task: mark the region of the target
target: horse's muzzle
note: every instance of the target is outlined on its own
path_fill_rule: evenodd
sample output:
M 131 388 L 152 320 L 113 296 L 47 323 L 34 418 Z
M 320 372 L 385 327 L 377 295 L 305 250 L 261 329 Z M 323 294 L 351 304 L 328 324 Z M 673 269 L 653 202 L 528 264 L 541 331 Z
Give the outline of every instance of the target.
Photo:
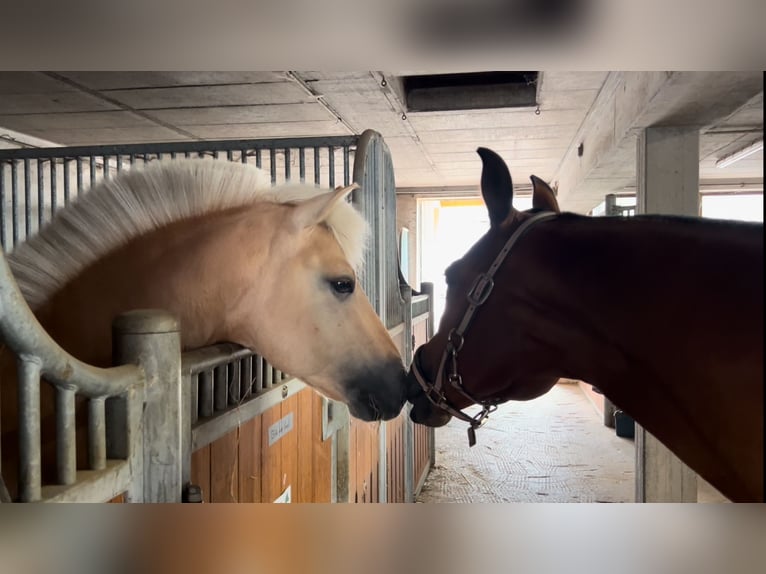
M 407 377 L 407 399 L 413 406 L 410 413 L 411 420 L 416 423 L 431 427 L 439 427 L 445 425 L 452 417 L 445 411 L 435 406 L 428 398 L 411 370 Z
M 406 401 L 406 372 L 400 362 L 397 360 L 385 363 L 374 369 L 364 369 L 350 378 L 346 384 L 347 402 L 351 415 L 364 421 L 391 420 L 399 415 Z

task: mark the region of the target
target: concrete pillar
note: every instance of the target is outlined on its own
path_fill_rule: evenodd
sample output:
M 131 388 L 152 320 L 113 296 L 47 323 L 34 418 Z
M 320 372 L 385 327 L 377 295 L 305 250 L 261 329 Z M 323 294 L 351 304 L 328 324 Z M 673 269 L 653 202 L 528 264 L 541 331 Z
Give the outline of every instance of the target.
M 122 314 L 113 322 L 113 335 L 114 345 L 113 358 L 116 364 L 130 363 L 140 365 L 146 374 L 146 383 L 144 395 L 143 422 L 140 442 L 136 446 L 143 450 L 143 502 L 182 502 L 183 477 L 184 431 L 188 432 L 188 421 L 184 421 L 183 399 L 189 397 L 188 392 L 183 393 L 181 371 L 181 343 L 179 325 L 175 317 L 163 311 L 153 310 L 141 310 Z
M 637 194 L 637 213 L 697 216 L 699 212 L 699 128 L 651 127 L 643 130 L 638 137 Z M 635 444 L 636 450 L 636 502 L 697 502 L 697 478 L 695 473 L 660 442 L 637 424 Z
M 408 283 L 417 289 L 420 278 L 417 266 L 418 224 L 418 203 L 417 198 L 413 195 L 397 195 L 397 211 L 396 215 L 397 225 L 397 238 L 399 238 L 401 233 L 401 228 L 407 228 L 409 233 L 409 265 L 406 270 L 408 277 Z

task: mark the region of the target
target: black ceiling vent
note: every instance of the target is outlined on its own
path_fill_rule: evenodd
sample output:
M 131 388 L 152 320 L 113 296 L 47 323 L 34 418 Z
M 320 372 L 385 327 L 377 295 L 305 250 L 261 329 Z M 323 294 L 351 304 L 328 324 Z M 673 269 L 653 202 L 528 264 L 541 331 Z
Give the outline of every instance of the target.
M 536 99 L 538 72 L 477 72 L 471 73 L 407 76 L 402 78 L 407 108 L 409 112 L 421 112 L 471 110 L 519 107 L 533 107 L 537 105 Z

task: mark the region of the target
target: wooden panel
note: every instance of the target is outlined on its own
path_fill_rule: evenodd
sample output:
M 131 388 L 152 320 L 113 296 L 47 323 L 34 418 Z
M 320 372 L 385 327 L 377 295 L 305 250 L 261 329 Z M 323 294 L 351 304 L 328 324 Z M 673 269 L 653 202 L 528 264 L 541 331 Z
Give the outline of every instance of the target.
M 357 439 L 356 444 L 357 458 L 356 462 L 357 472 L 357 483 L 358 501 L 364 503 L 369 501 L 369 476 L 370 464 L 369 431 L 366 423 L 357 422 Z
M 261 502 L 261 449 L 262 417 L 258 416 L 240 426 L 239 431 L 239 502 L 249 503 L 256 502 Z
M 191 475 L 190 479 L 193 484 L 200 486 L 203 496 L 203 502 L 210 503 L 211 470 L 210 457 L 210 444 L 192 453 L 191 461 Z
M 313 489 L 314 474 L 313 461 L 313 450 L 320 447 L 314 444 L 315 439 L 314 418 L 314 392 L 309 389 L 305 389 L 296 395 L 298 417 L 296 422 L 297 426 L 295 430 L 297 437 L 297 461 L 298 475 L 293 486 L 293 498 L 296 503 L 307 502 L 312 502 L 314 494 Z M 321 432 L 321 418 L 320 420 L 320 434 Z M 321 433 L 319 439 L 321 440 Z
M 239 480 L 238 455 L 239 429 L 236 429 L 210 444 L 210 466 L 211 470 L 210 501 L 214 503 L 221 502 L 237 502 L 239 494 L 238 478 Z
M 301 422 L 299 414 L 299 403 L 298 396 L 295 395 L 281 402 L 281 417 L 283 419 L 292 413 L 293 421 L 293 428 L 281 437 L 277 443 L 281 443 L 281 455 L 282 459 L 281 470 L 281 479 L 279 495 L 289 486 L 291 489 L 291 495 L 294 499 L 298 485 L 299 468 L 298 461 L 298 440 L 299 430 Z
M 357 470 L 356 466 L 357 454 L 356 448 L 357 442 L 357 421 L 352 418 L 350 423 L 349 434 L 349 502 L 359 502 L 357 495 Z
M 312 501 L 317 502 L 330 502 L 332 494 L 332 443 L 330 439 L 322 442 L 322 398 L 318 393 L 311 391 L 305 391 L 311 393 L 313 418 L 312 425 L 313 429 L 312 434 L 312 462 L 313 472 Z
M 378 423 L 366 423 L 352 418 L 350 435 L 351 441 L 350 452 L 352 460 L 350 462 L 352 476 L 350 482 L 352 501 L 361 503 L 374 502 L 379 499 L 378 478 L 379 458 L 378 454 L 379 444 Z
M 290 484 L 293 502 L 330 502 L 332 493 L 332 442 L 322 440 L 322 398 L 311 389 L 305 389 L 256 418 L 243 424 L 239 428 L 212 444 L 199 450 L 192 455 L 192 482 L 202 487 L 204 502 L 273 502 Z M 289 414 L 293 414 L 293 428 L 268 447 L 268 428 Z M 363 428 L 361 440 L 368 440 Z
M 374 432 L 370 432 L 371 473 L 370 496 L 370 501 L 375 503 L 380 502 L 379 482 L 380 464 L 380 442 L 379 437 L 380 429 L 380 425 L 376 424 L 374 427 Z
M 388 474 L 387 478 L 388 492 L 388 502 L 404 502 L 404 475 L 405 467 L 403 446 L 404 442 L 404 438 L 403 434 L 405 419 L 403 414 L 387 423 L 387 458 Z
M 430 432 L 428 428 L 422 425 L 414 424 L 413 428 L 415 448 L 414 459 L 414 470 L 415 474 L 414 478 L 413 487 L 416 488 L 424 473 L 427 471 L 430 464 L 430 451 L 429 447 L 430 439 Z
M 281 488 L 282 470 L 282 458 L 281 454 L 282 440 L 278 441 L 271 446 L 268 443 L 268 430 L 270 426 L 280 420 L 281 416 L 281 405 L 277 405 L 267 411 L 262 416 L 262 435 L 261 439 L 262 451 L 261 465 L 262 499 L 263 502 L 273 502 L 282 492 Z

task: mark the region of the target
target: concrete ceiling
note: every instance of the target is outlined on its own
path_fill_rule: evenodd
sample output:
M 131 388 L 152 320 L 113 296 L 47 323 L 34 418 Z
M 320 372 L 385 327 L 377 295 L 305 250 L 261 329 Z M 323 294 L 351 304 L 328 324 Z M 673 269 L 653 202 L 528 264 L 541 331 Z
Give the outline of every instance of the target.
M 635 137 L 641 128 L 653 125 L 690 125 L 701 129 L 701 181 L 704 186 L 763 186 L 763 158 L 762 151 L 725 169 L 715 168 L 716 159 L 763 137 L 763 83 L 761 73 L 633 72 L 541 72 L 538 84 L 539 115 L 534 108 L 408 113 L 398 88 L 398 73 L 364 72 L 0 72 L 0 146 L 41 145 L 41 140 L 66 145 L 343 135 L 374 129 L 382 133 L 391 149 L 399 192 L 474 193 L 480 178 L 480 165 L 475 149 L 479 146 L 491 147 L 505 158 L 520 191 L 528 190 L 529 175 L 534 174 L 558 186 L 562 207 L 584 213 L 602 201 L 604 193 L 626 191 L 635 185 Z

